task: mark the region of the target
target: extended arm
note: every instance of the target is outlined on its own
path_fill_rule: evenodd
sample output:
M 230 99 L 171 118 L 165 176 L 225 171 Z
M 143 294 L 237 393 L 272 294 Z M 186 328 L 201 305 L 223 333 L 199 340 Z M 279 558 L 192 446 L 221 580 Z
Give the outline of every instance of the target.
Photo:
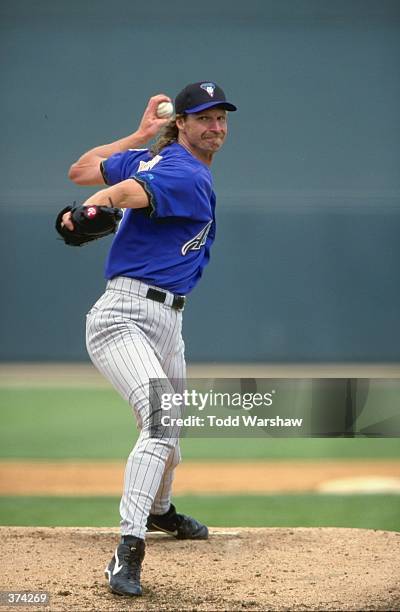
M 143 187 L 135 179 L 127 179 L 115 185 L 97 192 L 87 199 L 83 205 L 88 206 L 95 204 L 105 206 L 109 205 L 120 208 L 146 208 L 149 204 L 148 197 Z
M 102 189 L 91 196 L 83 203 L 83 206 L 89 206 L 93 205 L 104 206 L 111 206 L 119 208 L 146 208 L 149 204 L 148 197 L 143 187 L 135 179 L 128 179 L 106 189 Z M 66 226 L 72 232 L 74 228 L 71 218 L 71 212 L 66 212 L 62 218 L 62 224 Z
M 116 153 L 127 151 L 128 149 L 141 147 L 154 137 L 157 133 L 170 119 L 159 119 L 156 113 L 158 105 L 162 102 L 171 100 L 167 95 L 159 94 L 152 97 L 149 101 L 137 130 L 129 135 L 109 144 L 101 145 L 90 150 L 83 154 L 76 162 L 71 165 L 68 175 L 71 180 L 80 185 L 102 185 L 104 182 L 100 167 L 101 162 Z

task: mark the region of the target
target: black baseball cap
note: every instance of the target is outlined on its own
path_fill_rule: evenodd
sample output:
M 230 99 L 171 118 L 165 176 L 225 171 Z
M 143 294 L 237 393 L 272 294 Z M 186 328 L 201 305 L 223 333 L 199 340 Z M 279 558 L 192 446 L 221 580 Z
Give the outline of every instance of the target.
M 228 111 L 236 111 L 237 107 L 227 101 L 223 90 L 218 85 L 213 82 L 198 82 L 186 86 L 175 98 L 175 110 L 176 114 L 189 114 L 198 112 L 218 105 Z

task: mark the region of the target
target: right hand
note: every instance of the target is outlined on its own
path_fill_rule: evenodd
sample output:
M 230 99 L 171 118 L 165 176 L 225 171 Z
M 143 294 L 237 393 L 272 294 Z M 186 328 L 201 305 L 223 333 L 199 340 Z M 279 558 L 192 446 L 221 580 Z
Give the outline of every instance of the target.
M 158 94 L 152 97 L 151 97 L 145 110 L 137 131 L 146 141 L 152 139 L 160 130 L 163 127 L 170 121 L 171 117 L 167 118 L 161 118 L 157 117 L 157 107 L 162 102 L 172 102 L 172 100 L 167 96 L 163 94 Z

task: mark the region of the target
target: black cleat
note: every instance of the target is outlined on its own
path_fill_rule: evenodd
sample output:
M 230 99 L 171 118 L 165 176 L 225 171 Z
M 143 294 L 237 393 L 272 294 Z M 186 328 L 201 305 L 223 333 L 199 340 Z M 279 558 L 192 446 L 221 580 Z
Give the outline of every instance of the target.
M 150 514 L 147 520 L 147 527 L 148 531 L 161 531 L 174 536 L 178 539 L 199 539 L 203 540 L 208 539 L 208 530 L 207 526 L 202 524 L 192 517 L 185 515 L 176 513 L 176 509 L 172 503 L 168 511 L 168 512 L 162 515 L 158 515 Z
M 111 561 L 105 570 L 105 574 L 111 589 L 115 593 L 120 595 L 139 596 L 143 593 L 140 583 L 140 579 L 141 567 L 145 552 L 145 541 L 135 537 L 125 536 L 122 543 L 118 546 Z

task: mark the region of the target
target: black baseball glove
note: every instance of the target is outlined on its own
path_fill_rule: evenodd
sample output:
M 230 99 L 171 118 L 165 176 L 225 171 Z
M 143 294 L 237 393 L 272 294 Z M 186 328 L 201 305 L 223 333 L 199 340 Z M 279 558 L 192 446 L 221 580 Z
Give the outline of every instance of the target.
M 118 208 L 112 207 L 92 205 L 88 206 L 79 205 L 66 206 L 58 215 L 56 220 L 55 227 L 67 245 L 74 246 L 81 246 L 86 243 L 111 234 L 115 232 L 123 215 L 122 210 Z M 75 229 L 71 231 L 62 225 L 62 218 L 65 213 L 71 211 L 71 220 Z

